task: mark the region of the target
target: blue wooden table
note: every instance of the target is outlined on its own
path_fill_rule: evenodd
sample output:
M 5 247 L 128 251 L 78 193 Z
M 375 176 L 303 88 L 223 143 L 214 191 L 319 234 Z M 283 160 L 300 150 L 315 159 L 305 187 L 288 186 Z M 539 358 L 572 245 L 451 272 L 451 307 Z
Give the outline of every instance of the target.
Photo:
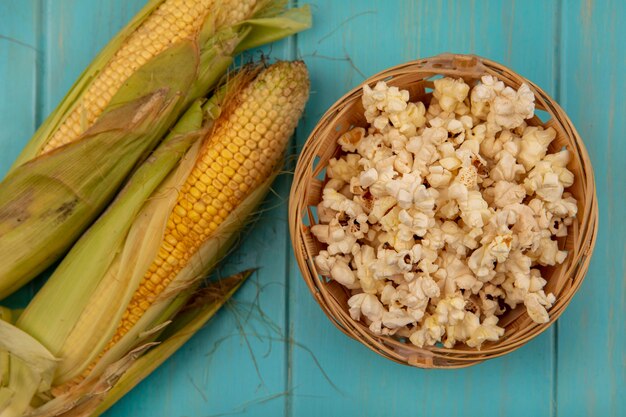
M 314 29 L 265 49 L 273 59 L 305 59 L 312 77 L 312 95 L 293 145 L 300 148 L 322 113 L 343 93 L 377 71 L 412 59 L 447 52 L 475 53 L 503 63 L 540 85 L 564 106 L 587 145 L 595 170 L 600 209 L 599 238 L 587 278 L 562 318 L 552 328 L 512 354 L 464 370 L 430 371 L 408 368 L 385 360 L 340 333 L 322 314 L 301 279 L 289 242 L 286 203 L 291 176 L 281 176 L 265 213 L 241 249 L 229 258 L 226 270 L 258 265 L 261 269 L 214 320 L 156 372 L 108 412 L 106 416 L 215 416 L 219 415 L 284 416 L 626 416 L 626 169 L 626 79 L 626 2 L 622 0 L 438 1 L 313 0 Z M 97 52 L 140 9 L 144 0 L 0 0 L 0 176 L 4 174 L 26 141 Z M 17 303 L 27 300 L 37 284 L 31 285 L 12 300 Z

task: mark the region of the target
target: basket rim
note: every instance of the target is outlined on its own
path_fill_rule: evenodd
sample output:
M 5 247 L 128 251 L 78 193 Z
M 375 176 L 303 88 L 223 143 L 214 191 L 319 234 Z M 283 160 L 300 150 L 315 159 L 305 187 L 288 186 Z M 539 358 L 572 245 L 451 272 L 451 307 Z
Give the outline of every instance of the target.
M 423 368 L 458 368 L 470 366 L 514 351 L 547 329 L 558 319 L 579 289 L 588 269 L 598 232 L 598 205 L 593 168 L 585 145 L 570 119 L 558 103 L 534 83 L 505 66 L 494 61 L 472 54 L 446 54 L 406 62 L 383 70 L 371 76 L 339 98 L 321 117 L 309 135 L 298 159 L 289 198 L 289 227 L 292 246 L 302 277 L 314 298 L 331 322 L 345 334 L 357 340 L 379 355 L 402 364 Z M 311 188 L 310 184 L 315 178 L 314 162 L 320 150 L 321 133 L 354 101 L 360 99 L 363 85 L 398 76 L 409 76 L 414 73 L 421 73 L 422 79 L 436 75 L 455 75 L 474 80 L 485 74 L 495 75 L 507 85 L 518 87 L 525 82 L 535 95 L 537 107 L 542 107 L 551 117 L 547 124 L 551 124 L 572 148 L 573 160 L 580 161 L 581 176 L 575 178 L 582 190 L 584 201 L 579 201 L 578 239 L 566 262 L 569 266 L 565 273 L 569 286 L 563 294 L 559 292 L 556 302 L 550 310 L 550 322 L 542 324 L 521 322 L 513 337 L 506 336 L 494 343 L 486 344 L 479 350 L 465 347 L 448 349 L 435 346 L 420 348 L 408 343 L 399 342 L 395 337 L 374 335 L 363 323 L 354 321 L 338 303 L 316 271 L 312 258 L 307 256 L 307 227 L 303 220 L 305 212 L 309 206 L 307 194 Z

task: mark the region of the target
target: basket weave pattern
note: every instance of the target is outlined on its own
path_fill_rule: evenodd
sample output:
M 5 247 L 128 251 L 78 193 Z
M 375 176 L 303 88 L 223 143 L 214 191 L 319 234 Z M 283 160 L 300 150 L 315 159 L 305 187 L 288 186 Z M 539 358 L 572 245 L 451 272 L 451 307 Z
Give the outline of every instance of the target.
M 295 255 L 304 279 L 313 295 L 325 313 L 341 331 L 362 343 L 380 355 L 400 363 L 423 368 L 456 368 L 469 366 L 513 351 L 549 327 L 562 313 L 580 286 L 588 267 L 597 234 L 598 211 L 592 166 L 583 142 L 568 117 L 558 104 L 536 85 L 501 65 L 492 61 L 471 55 L 455 55 L 447 54 L 410 62 L 382 71 L 364 82 L 372 87 L 382 79 L 389 85 L 409 90 L 412 101 L 429 102 L 433 85 L 432 77 L 440 75 L 464 79 L 471 87 L 485 74 L 495 75 L 507 85 L 516 89 L 525 82 L 535 95 L 535 108 L 548 114 L 545 124 L 536 116 L 527 122 L 531 125 L 541 125 L 554 128 L 558 134 L 548 149 L 551 153 L 566 147 L 573 157 L 567 167 L 575 176 L 574 185 L 568 189 L 578 201 L 578 215 L 566 238 L 559 238 L 559 248 L 570 251 L 563 264 L 542 269 L 542 276 L 547 279 L 546 293 L 553 292 L 557 300 L 549 311 L 550 321 L 544 324 L 532 322 L 523 305 L 500 316 L 499 326 L 505 327 L 505 335 L 497 342 L 484 343 L 479 350 L 460 344 L 450 349 L 437 346 L 420 348 L 408 342 L 389 336 L 379 336 L 372 333 L 365 324 L 354 320 L 349 316 L 347 301 L 350 296 L 349 290 L 317 272 L 313 259 L 325 247 L 310 233 L 310 226 L 316 224 L 315 208 L 320 201 L 325 180 L 325 169 L 330 159 L 342 154 L 336 140 L 345 132 L 356 126 L 367 127 L 362 102 L 362 84 L 349 92 L 335 103 L 324 115 L 310 135 L 299 157 L 290 194 L 289 213 L 290 232 Z

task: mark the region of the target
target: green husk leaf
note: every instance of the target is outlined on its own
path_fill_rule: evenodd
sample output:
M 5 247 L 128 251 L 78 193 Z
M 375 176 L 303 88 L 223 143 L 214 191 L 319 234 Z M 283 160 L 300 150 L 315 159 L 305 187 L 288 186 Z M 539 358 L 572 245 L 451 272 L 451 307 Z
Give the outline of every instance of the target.
M 255 45 L 286 36 L 306 27 L 302 24 L 304 11 L 282 11 L 279 6 L 284 2 L 274 0 L 265 2 L 255 16 L 264 16 L 215 31 L 214 22 L 209 17 L 196 38 L 180 42 L 142 66 L 121 88 L 95 124 L 79 140 L 39 157 L 34 157 L 63 120 L 63 116 L 78 103 L 87 86 L 130 33 L 163 0 L 152 0 L 131 23 L 98 57 L 79 79 L 73 89 L 35 135 L 8 176 L 0 185 L 0 234 L 9 230 L 0 242 L 0 299 L 11 293 L 49 266 L 65 252 L 109 202 L 127 176 L 158 142 L 168 128 L 187 106 L 210 91 L 233 61 L 233 55 L 242 42 Z M 137 101 L 161 95 L 163 107 L 151 121 L 131 130 L 127 121 L 137 118 L 148 119 L 138 110 L 131 107 Z M 65 186 L 68 181 L 72 182 L 71 187 Z
M 301 7 L 290 9 L 281 15 L 274 17 L 261 17 L 249 20 L 245 23 L 250 27 L 250 31 L 246 37 L 237 47 L 235 52 L 238 53 L 244 50 L 255 48 L 267 43 L 273 42 L 293 34 L 307 29 L 312 26 L 312 19 L 309 5 L 303 5 Z
M 0 376 L 0 417 L 19 417 L 29 408 L 31 399 L 36 393 L 50 389 L 54 372 L 59 361 L 40 343 L 25 332 L 0 319 L 0 364 Z
M 146 351 L 159 343 L 148 343 L 130 352 L 124 357 L 107 369 L 99 379 L 86 381 L 61 395 L 53 398 L 47 398 L 45 402 L 34 405 L 32 410 L 23 415 L 23 417 L 86 417 L 92 412 L 94 407 L 101 401 L 102 397 L 129 367 Z
M 37 408 L 27 415 L 31 417 L 51 416 L 98 416 L 104 412 L 170 357 L 174 353 L 212 318 L 221 306 L 225 304 L 247 278 L 252 274 L 253 270 L 248 270 L 210 284 L 196 291 L 184 307 L 173 319 L 156 341 L 146 343 L 132 350 L 122 358 L 109 366 L 99 377 L 85 380 L 77 387 Z
M 90 146 L 83 146 L 83 140 L 64 147 L 62 152 L 52 152 L 16 168 L 0 185 L 0 259 L 0 299 L 9 294 L 42 271 L 67 250 L 67 245 L 80 236 L 85 226 L 98 215 L 101 207 L 108 203 L 134 165 L 137 159 L 149 149 L 150 143 L 144 139 L 158 122 L 163 113 L 171 110 L 172 101 L 165 101 L 165 92 L 160 90 L 151 95 L 134 101 L 107 114 L 100 123 L 86 134 Z M 108 154 L 107 159 L 99 156 L 104 153 Z
M 41 383 L 40 387 L 42 391 L 50 388 L 54 369 L 56 368 L 58 360 L 40 343 L 30 335 L 22 330 L 4 321 L 0 321 L 0 350 L 8 352 L 13 357 L 17 357 L 27 364 L 31 370 L 41 377 Z
M 130 226 L 122 244 L 108 268 L 101 277 L 92 276 L 90 281 L 99 283 L 85 298 L 85 309 L 75 316 L 71 330 L 63 340 L 58 355 L 65 359 L 59 366 L 56 382 L 61 383 L 71 379 L 82 373 L 87 366 L 94 361 L 113 335 L 126 308 L 151 262 L 156 256 L 163 234 L 168 216 L 175 203 L 180 183 L 187 177 L 195 162 L 201 143 L 196 142 L 181 161 L 179 165 L 147 201 Z M 152 207 L 163 207 L 164 216 L 159 216 L 151 211 Z M 171 178 L 178 178 L 175 183 Z
M 206 288 L 199 290 L 193 298 L 175 317 L 159 338 L 160 344 L 152 348 L 135 362 L 130 367 L 121 377 L 117 383 L 107 392 L 102 401 L 91 415 L 94 417 L 102 414 L 150 374 L 173 354 L 210 320 L 225 302 L 229 299 L 248 277 L 252 274 L 253 270 L 248 270 L 228 278 L 223 279 L 211 284 Z

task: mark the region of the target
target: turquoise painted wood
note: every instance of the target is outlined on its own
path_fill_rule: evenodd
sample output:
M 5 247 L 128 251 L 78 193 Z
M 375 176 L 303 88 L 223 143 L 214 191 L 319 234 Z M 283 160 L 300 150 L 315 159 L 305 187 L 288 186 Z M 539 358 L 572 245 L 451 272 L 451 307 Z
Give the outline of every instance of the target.
M 451 416 L 626 416 L 626 273 L 625 269 L 626 247 L 626 175 L 620 162 L 626 155 L 624 140 L 626 109 L 625 4 L 622 0 L 442 1 L 416 0 L 313 0 L 314 29 L 262 50 L 272 58 L 303 58 L 311 70 L 312 96 L 294 142 L 294 151 L 302 145 L 322 113 L 345 92 L 369 76 L 391 65 L 443 52 L 472 52 L 500 61 L 542 86 L 563 105 L 585 140 L 595 168 L 600 210 L 600 235 L 587 279 L 562 318 L 554 327 L 510 355 L 465 370 L 428 372 L 387 362 L 336 330 L 321 312 L 302 283 L 288 240 L 286 204 L 290 175 L 281 175 L 257 222 L 240 249 L 229 257 L 222 273 L 254 265 L 261 269 L 217 316 L 179 352 L 107 413 L 108 417 L 127 416 L 336 416 L 440 415 Z M 142 6 L 144 0 L 0 0 L 0 176 L 4 173 L 38 124 L 56 105 L 77 76 L 110 37 Z M 20 305 L 32 295 L 33 285 L 11 299 L 11 305 Z M 259 58 L 260 50 L 248 55 Z
M 626 144 L 623 133 L 626 129 L 626 57 L 618 52 L 626 47 L 626 30 L 620 22 L 626 14 L 626 3 L 622 1 L 572 1 L 563 11 L 562 19 L 561 102 L 586 142 L 594 166 L 600 213 L 598 241 L 587 278 L 576 297 L 559 322 L 557 375 L 558 381 L 557 402 L 559 415 L 612 416 L 626 415 L 626 223 L 626 172 L 623 168 L 626 155 Z M 592 388 L 580 390 L 581 385 Z

